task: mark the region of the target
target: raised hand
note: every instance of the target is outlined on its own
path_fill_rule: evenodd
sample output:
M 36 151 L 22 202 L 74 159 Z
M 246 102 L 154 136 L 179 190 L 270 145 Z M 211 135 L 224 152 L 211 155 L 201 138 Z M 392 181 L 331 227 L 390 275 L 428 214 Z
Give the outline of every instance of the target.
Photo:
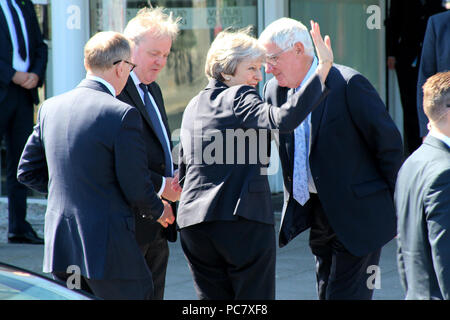
M 328 74 L 328 73 L 332 66 L 334 57 L 333 54 L 330 37 L 327 34 L 323 40 L 322 36 L 321 36 L 319 24 L 311 20 L 311 28 L 310 33 L 315 46 L 317 55 L 319 60 L 319 65 L 317 71 L 321 79 L 322 83 L 324 83 Z

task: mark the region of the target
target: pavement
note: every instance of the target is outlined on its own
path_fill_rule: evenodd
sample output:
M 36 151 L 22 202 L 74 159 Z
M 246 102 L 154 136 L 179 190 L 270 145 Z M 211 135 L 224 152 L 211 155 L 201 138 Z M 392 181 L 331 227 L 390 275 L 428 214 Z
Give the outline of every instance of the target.
M 276 300 L 317 300 L 315 277 L 315 261 L 308 244 L 309 233 L 306 231 L 298 236 L 285 247 L 277 249 L 276 273 Z M 7 244 L 7 205 L 3 199 L 0 203 L 0 261 L 9 264 L 17 266 L 43 275 L 48 277 L 50 275 L 42 273 L 43 245 Z M 179 241 L 173 243 L 169 243 L 170 253 L 167 273 L 165 295 L 165 300 L 197 300 L 190 272 Z M 377 285 L 373 296 L 373 300 L 404 300 L 404 294 L 398 275 L 396 261 L 396 243 L 394 239 L 383 248 L 380 263 L 380 281 Z M 28 219 L 39 235 L 43 236 L 45 204 L 41 203 L 28 203 Z M 273 195 L 276 221 L 276 229 L 278 231 L 282 201 L 282 195 Z

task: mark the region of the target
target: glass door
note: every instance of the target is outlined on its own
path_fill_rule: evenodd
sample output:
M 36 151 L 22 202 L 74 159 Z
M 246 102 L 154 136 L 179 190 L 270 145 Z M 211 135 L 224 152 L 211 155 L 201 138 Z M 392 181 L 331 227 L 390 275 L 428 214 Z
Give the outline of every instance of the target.
M 368 78 L 384 100 L 385 91 L 384 34 L 384 26 L 377 28 L 370 28 L 373 17 L 379 19 L 380 22 L 384 21 L 384 9 L 380 7 L 382 1 L 372 0 L 290 0 L 290 17 L 301 21 L 306 27 L 310 28 L 309 19 L 315 19 L 321 26 L 321 33 L 330 35 L 334 52 L 335 62 L 355 69 Z M 375 12 L 367 9 L 370 7 L 380 10 Z M 380 17 L 372 16 L 380 12 Z

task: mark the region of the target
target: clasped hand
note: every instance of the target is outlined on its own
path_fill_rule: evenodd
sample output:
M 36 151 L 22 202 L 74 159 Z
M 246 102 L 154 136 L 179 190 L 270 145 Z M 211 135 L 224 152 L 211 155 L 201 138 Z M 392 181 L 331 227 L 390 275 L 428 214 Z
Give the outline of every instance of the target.
M 17 71 L 14 75 L 12 79 L 13 83 L 22 87 L 26 89 L 32 89 L 36 87 L 37 87 L 39 81 L 39 77 L 37 74 L 33 73 L 23 72 Z

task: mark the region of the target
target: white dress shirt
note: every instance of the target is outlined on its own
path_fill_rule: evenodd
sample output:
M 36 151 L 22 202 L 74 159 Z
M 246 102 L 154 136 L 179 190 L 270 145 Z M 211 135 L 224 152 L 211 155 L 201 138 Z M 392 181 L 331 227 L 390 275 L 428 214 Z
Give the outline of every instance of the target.
M 165 137 L 165 141 L 167 144 L 167 149 L 171 151 L 169 140 L 160 112 L 154 99 L 150 93 L 149 91 L 148 96 L 149 96 L 152 103 L 152 105 L 157 115 L 163 129 L 164 137 Z M 130 75 L 137 89 L 143 103 L 145 104 L 144 99 L 144 93 L 142 89 L 140 87 L 141 82 L 138 77 L 134 72 L 131 72 Z M 163 192 L 165 187 L 166 181 L 165 177 L 162 177 L 162 182 L 161 187 L 158 193 L 157 192 L 158 196 L 161 196 Z M 173 163 L 172 159 L 172 155 L 170 154 L 171 163 Z M 171 171 L 173 172 L 173 167 Z
M 0 5 L 2 9 L 6 19 L 8 26 L 13 48 L 13 54 L 12 67 L 17 71 L 23 72 L 27 72 L 30 66 L 29 53 L 28 36 L 26 24 L 21 10 L 13 0 L 12 3 L 16 10 L 18 15 L 23 32 L 27 54 L 26 60 L 22 59 L 19 53 L 19 49 L 15 27 L 12 16 L 7 3 L 6 0 L 0 0 Z

